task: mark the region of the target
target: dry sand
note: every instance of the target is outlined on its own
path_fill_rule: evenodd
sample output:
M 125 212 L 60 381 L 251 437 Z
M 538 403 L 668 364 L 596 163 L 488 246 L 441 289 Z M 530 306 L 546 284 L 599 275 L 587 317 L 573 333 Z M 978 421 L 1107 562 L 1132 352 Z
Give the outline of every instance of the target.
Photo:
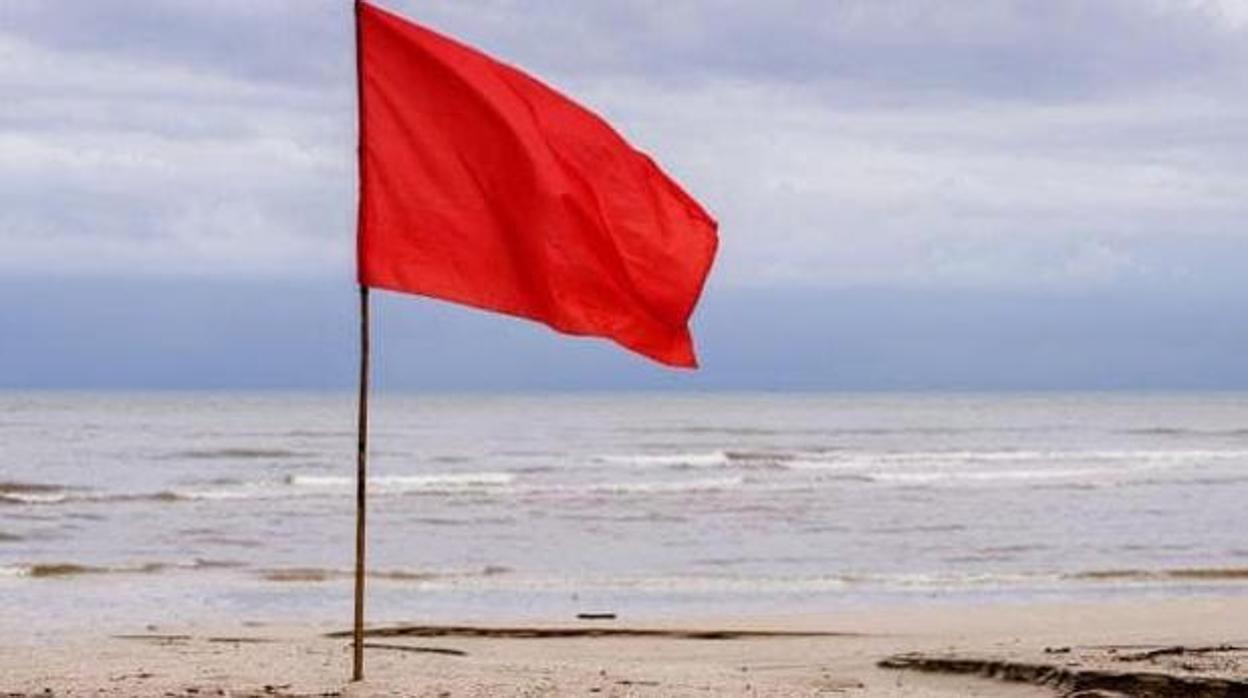
M 880 659 L 910 652 L 929 657 L 969 657 L 1090 667 L 1117 672 L 1167 673 L 1184 676 L 1248 677 L 1244 653 L 1220 647 L 1248 645 L 1248 597 L 1205 597 L 1106 603 L 909 607 L 766 619 L 689 619 L 666 625 L 628 623 L 627 619 L 551 624 L 540 627 L 665 630 L 712 629 L 727 630 L 760 629 L 834 634 L 807 636 L 733 636 L 710 639 L 675 635 L 535 637 L 466 636 L 460 631 L 402 633 L 369 638 L 367 682 L 349 685 L 349 639 L 325 637 L 326 627 L 250 625 L 176 628 L 157 625 L 113 633 L 83 628 L 78 636 L 23 643 L 17 629 L 0 626 L 8 640 L 0 650 L 0 695 L 214 696 L 219 695 L 468 696 L 817 696 L 1055 696 L 1062 690 L 965 675 L 945 675 L 880 668 Z M 1191 653 L 1149 652 L 1179 645 L 1216 651 Z

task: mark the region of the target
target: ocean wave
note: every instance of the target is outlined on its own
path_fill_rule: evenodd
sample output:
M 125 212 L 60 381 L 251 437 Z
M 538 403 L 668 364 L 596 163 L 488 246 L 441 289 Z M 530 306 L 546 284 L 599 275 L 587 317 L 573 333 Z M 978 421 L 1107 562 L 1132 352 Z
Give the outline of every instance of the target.
M 382 475 L 369 478 L 370 497 L 417 495 L 552 496 L 587 495 L 671 494 L 716 491 L 743 486 L 746 482 L 743 476 L 681 480 L 619 481 L 581 483 L 517 484 L 515 474 L 503 472 L 477 472 L 473 473 L 443 473 L 419 475 Z M 143 493 L 109 493 L 87 491 L 1 495 L 15 498 L 14 503 L 34 505 L 113 503 L 166 503 L 285 499 L 312 497 L 344 497 L 354 495 L 355 479 L 348 476 L 309 474 L 294 474 L 277 481 L 265 481 L 199 489 L 179 488 Z
M 388 582 L 418 584 L 425 588 L 451 590 L 496 590 L 542 592 L 624 591 L 650 593 L 798 593 L 840 591 L 852 588 L 908 590 L 927 590 L 1057 584 L 1088 580 L 1071 575 L 1016 573 L 913 573 L 891 574 L 852 573 L 820 575 L 762 576 L 719 574 L 699 574 L 640 576 L 577 576 L 520 574 L 507 567 L 492 565 L 480 569 L 463 571 L 373 570 L 368 572 L 368 578 Z M 213 569 L 207 565 L 181 565 L 158 563 L 124 566 L 103 566 L 72 563 L 37 563 L 28 565 L 0 566 L 0 576 L 34 579 L 64 579 L 82 576 L 151 574 L 186 569 Z M 353 570 L 342 568 L 303 567 L 280 567 L 260 569 L 244 569 L 243 573 L 267 581 L 281 583 L 312 583 L 345 582 L 353 578 Z M 1090 581 L 1116 581 L 1122 577 L 1105 577 Z
M 965 531 L 967 527 L 963 524 L 951 523 L 947 524 L 941 523 L 934 523 L 932 524 L 918 524 L 906 526 L 891 526 L 868 529 L 869 533 L 877 534 L 896 535 L 901 535 L 913 533 L 944 533 Z
M 0 503 L 7 504 L 51 504 L 66 501 L 70 498 L 69 494 L 61 492 L 62 493 L 28 493 L 0 494 Z
M 1148 463 L 1188 463 L 1215 460 L 1248 460 L 1248 451 L 1244 450 L 1002 450 L 983 451 L 960 450 L 946 451 L 852 452 L 841 455 L 827 455 L 822 459 L 834 463 L 852 463 L 864 465 L 955 463 L 1064 462 L 1098 462 L 1102 461 Z
M 1173 581 L 1196 582 L 1248 582 L 1248 568 L 1173 568 L 1169 569 L 1118 569 L 1082 571 L 1068 574 L 1063 576 L 1069 580 L 1104 582 L 1129 581 Z
M 0 495 L 0 500 L 12 504 L 39 505 L 50 505 L 76 503 L 114 503 L 151 501 L 156 502 L 169 502 L 180 501 L 188 498 L 176 492 L 170 491 L 160 491 L 148 493 L 99 493 L 77 489 L 46 493 L 12 494 Z
M 873 473 L 870 477 L 873 481 L 900 484 L 931 484 L 961 482 L 981 482 L 1055 480 L 1082 480 L 1112 474 L 1113 471 L 1101 469 L 1026 469 L 1028 470 L 960 471 L 896 472 Z
M 351 437 L 356 435 L 356 431 L 344 430 L 321 430 L 295 429 L 282 432 L 280 436 L 299 438 L 338 438 Z
M 488 565 L 478 570 L 455 572 L 438 572 L 403 570 L 368 570 L 367 578 L 401 582 L 429 582 L 437 580 L 481 578 L 488 578 L 511 573 L 511 568 L 498 565 Z M 315 583 L 351 579 L 355 575 L 353 570 L 334 568 L 306 567 L 287 567 L 257 570 L 255 574 L 265 581 L 296 583 Z
M 798 459 L 803 452 L 775 450 L 728 450 L 724 452 L 724 456 L 730 463 L 742 463 L 746 464 L 757 463 L 772 464 L 789 462 Z
M 868 427 L 823 427 L 789 428 L 730 425 L 688 425 L 684 426 L 658 426 L 622 427 L 617 430 L 624 433 L 643 434 L 666 434 L 704 436 L 748 436 L 761 437 L 784 436 L 824 436 L 833 438 L 847 436 L 878 436 L 901 435 L 938 436 L 980 433 L 1029 433 L 1039 431 L 1049 432 L 1061 430 L 1062 427 L 1051 426 L 1031 427 L 956 427 L 940 426 Z
M 848 584 L 903 589 L 949 589 L 987 587 L 1058 587 L 1073 583 L 1111 583 L 1133 582 L 1163 584 L 1192 583 L 1248 583 L 1248 568 L 1177 568 L 1166 569 L 1089 570 L 1070 572 L 1027 571 L 1019 572 L 988 571 L 984 572 L 949 572 L 847 575 L 843 577 Z
M 1059 589 L 1077 585 L 1179 585 L 1238 586 L 1248 584 L 1248 567 L 1077 570 L 1073 571 L 1013 571 L 847 572 L 811 575 L 690 574 L 622 576 L 569 576 L 554 574 L 526 574 L 498 564 L 475 569 L 461 570 L 417 570 L 395 569 L 369 570 L 368 578 L 398 584 L 409 583 L 432 589 L 552 592 L 619 591 L 650 593 L 801 593 L 834 592 L 854 589 L 911 592 L 1011 589 Z M 64 562 L 45 562 L 0 566 L 0 577 L 48 580 L 111 575 L 151 575 L 180 571 L 215 571 L 237 569 L 237 573 L 276 583 L 305 583 L 348 582 L 353 576 L 352 569 L 296 566 L 255 569 L 238 562 L 197 560 L 185 563 L 152 562 L 123 565 L 105 565 Z M 752 561 L 746 557 L 702 559 L 699 564 L 711 567 L 728 567 Z M 991 561 L 996 558 L 968 557 L 961 562 Z M 980 554 L 1013 552 L 1011 547 Z
M 625 433 L 644 434 L 712 435 L 737 436 L 774 436 L 812 434 L 821 433 L 819 429 L 788 429 L 746 426 L 735 426 L 691 425 L 687 426 L 622 427 L 618 430 Z
M 558 488 L 562 490 L 571 489 L 596 494 L 667 494 L 718 491 L 740 487 L 745 481 L 743 477 L 727 477 L 723 478 L 710 478 L 694 480 L 670 481 L 614 482 L 588 484 L 580 487 Z
M 1248 474 L 1240 475 L 1205 475 L 1191 476 L 1157 477 L 1136 480 L 1121 484 L 1133 486 L 1168 486 L 1172 485 L 1195 486 L 1214 486 L 1231 485 L 1248 483 Z
M 115 565 L 111 566 L 70 562 L 45 562 L 0 566 L 0 576 L 46 579 L 65 578 L 92 575 L 118 575 L 153 574 L 174 570 L 207 570 L 240 567 L 242 563 L 201 559 L 196 559 L 190 562 L 180 563 L 150 562 L 127 565 Z
M 496 577 L 481 575 L 435 575 L 419 580 L 425 588 L 450 590 L 481 589 L 534 592 L 608 592 L 702 594 L 732 593 L 736 594 L 815 593 L 842 592 L 852 589 L 929 592 L 936 590 L 978 589 L 1009 587 L 1028 587 L 1061 585 L 1061 575 L 1048 573 L 936 573 L 884 574 L 856 573 L 780 576 L 776 575 L 690 574 L 639 576 L 599 576 L 579 577 L 512 573 Z
M 282 499 L 306 497 L 347 496 L 354 493 L 356 482 L 354 477 L 347 476 L 308 474 L 292 474 L 277 482 L 255 482 L 233 487 L 194 490 L 180 489 L 166 493 L 176 500 L 201 501 Z M 480 472 L 476 473 L 447 473 L 420 475 L 381 475 L 368 478 L 369 495 L 378 497 L 414 494 L 463 494 L 495 492 L 510 485 L 515 478 L 514 474 L 497 472 Z
M 1109 461 L 1142 461 L 1152 466 L 1185 464 L 1194 459 L 1248 457 L 1248 453 L 1202 452 L 1107 452 L 989 451 L 844 453 L 823 451 L 723 450 L 724 451 L 598 456 L 599 462 L 649 468 L 682 469 L 721 468 L 728 469 L 797 471 L 814 473 L 814 482 L 874 482 L 900 484 L 930 484 L 946 482 L 981 482 L 1037 480 L 1077 480 L 1125 474 L 1126 470 Z M 1066 462 L 1087 463 L 1098 467 L 1052 467 Z M 999 467 L 1024 464 L 1036 467 Z M 930 466 L 919 471 L 918 466 Z
M 1119 470 L 1189 465 L 1240 460 L 1248 462 L 1248 450 L 1015 450 L 891 451 L 844 451 L 820 449 L 791 449 L 727 450 L 599 455 L 591 459 L 596 463 L 644 468 L 690 469 L 703 468 L 718 468 L 798 470 L 854 470 L 872 475 L 909 467 L 992 466 L 1003 464 L 1035 464 L 1039 465 L 1082 464 L 1113 467 Z
M 643 467 L 713 467 L 726 465 L 731 461 L 724 451 L 712 451 L 708 452 L 697 452 L 662 454 L 601 455 L 593 458 L 595 462 L 607 464 Z
M 44 493 L 61 491 L 69 488 L 58 485 L 53 485 L 41 483 L 34 483 L 15 481 L 0 481 L 0 494 L 21 494 Z
M 714 470 L 716 476 L 687 479 L 601 477 L 589 482 L 560 478 L 558 469 L 534 472 L 494 471 L 375 475 L 369 478 L 370 493 L 376 497 L 417 495 L 511 497 L 672 494 L 720 491 L 739 488 L 780 491 L 866 484 L 907 487 L 930 487 L 966 485 L 1044 487 L 1168 484 L 1185 485 L 1224 485 L 1244 482 L 1248 476 L 1216 470 L 1200 471 L 1197 466 L 1229 464 L 1248 457 L 1248 450 L 1104 450 L 1070 451 L 1008 450 L 896 451 L 831 451 L 812 449 L 741 448 L 704 451 L 607 455 L 594 457 L 599 463 L 626 464 L 641 470 Z M 144 502 L 163 503 L 351 496 L 355 490 L 354 476 L 298 471 L 283 478 L 252 481 L 218 478 L 147 492 L 107 492 L 40 483 L 0 482 L 0 505 L 39 505 Z
M 939 590 L 986 589 L 1009 587 L 1045 587 L 1062 584 L 1060 575 L 1047 573 L 852 573 L 782 576 L 770 575 L 695 574 L 660 576 L 566 578 L 554 576 L 534 576 L 516 575 L 495 581 L 478 579 L 436 580 L 431 584 L 455 587 L 478 587 L 485 586 L 532 591 L 621 591 L 651 593 L 756 593 L 760 594 L 842 592 L 849 590 L 888 590 L 902 592 L 927 592 Z
M 646 468 L 690 469 L 724 467 L 751 468 L 782 468 L 803 458 L 821 458 L 825 450 L 780 450 L 776 449 L 740 450 L 725 449 L 710 451 L 608 455 L 594 456 L 593 461 L 598 463 Z
M 174 459 L 223 460 L 276 459 L 307 457 L 308 453 L 289 449 L 277 448 L 226 447 L 211 449 L 188 449 L 171 453 L 166 456 Z
M 556 514 L 557 518 L 569 521 L 590 522 L 651 524 L 658 523 L 684 523 L 689 521 L 688 517 L 672 514 L 653 512 L 613 514 L 591 513 L 577 513 L 572 512 Z
M 512 483 L 515 478 L 514 474 L 502 472 L 476 472 L 472 473 L 444 473 L 420 475 L 384 475 L 368 477 L 369 488 L 380 492 L 439 491 L 462 489 L 475 489 L 506 486 Z M 327 475 L 296 475 L 286 476 L 285 482 L 296 487 L 328 489 L 354 488 L 356 482 L 354 477 Z
M 1248 428 L 1210 429 L 1187 428 L 1181 427 L 1164 427 L 1158 426 L 1123 430 L 1122 433 L 1131 435 L 1152 436 L 1173 436 L 1177 437 L 1186 436 L 1213 437 L 1248 437 Z
M 41 483 L 35 483 L 15 481 L 0 481 L 0 503 L 13 504 L 28 504 L 55 503 L 69 497 L 77 488 Z
M 30 505 L 163 502 L 167 503 L 205 501 L 282 499 L 287 498 L 346 495 L 354 492 L 355 481 L 353 477 L 306 474 L 295 474 L 278 481 L 246 482 L 233 481 L 221 482 L 222 486 L 203 488 L 174 488 L 149 492 L 96 492 L 79 489 L 39 489 L 29 486 L 23 491 L 11 490 L 0 495 L 0 502 Z M 512 473 L 443 473 L 439 474 L 376 476 L 369 478 L 370 495 L 381 496 L 415 493 L 444 494 L 490 491 L 510 485 L 515 477 Z
M 1151 481 L 1179 484 L 1203 484 L 1205 480 L 1224 482 L 1239 476 L 1193 475 L 1188 468 L 1248 460 L 1248 451 L 1191 450 L 1175 451 L 1098 450 L 1090 451 L 999 451 L 957 451 L 825 454 L 815 459 L 801 457 L 779 463 L 778 467 L 793 471 L 830 472 L 855 475 L 877 483 L 910 486 L 957 484 L 1027 483 L 1030 487 L 1048 488 L 1062 486 L 1096 487 L 1105 484 L 1140 484 Z M 1161 471 L 1175 472 L 1174 477 L 1158 477 Z
M 1014 572 L 935 572 L 931 573 L 910 573 L 850 575 L 846 577 L 849 583 L 855 586 L 878 587 L 887 589 L 908 590 L 940 590 L 953 589 L 1046 586 L 1060 582 L 1060 575 L 1048 573 Z

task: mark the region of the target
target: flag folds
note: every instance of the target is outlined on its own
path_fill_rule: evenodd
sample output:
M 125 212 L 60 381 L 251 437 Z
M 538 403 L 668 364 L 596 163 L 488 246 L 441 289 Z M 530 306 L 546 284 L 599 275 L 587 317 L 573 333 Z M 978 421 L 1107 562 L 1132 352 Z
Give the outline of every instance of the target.
M 605 337 L 661 363 L 684 367 L 697 366 L 688 323 L 717 249 L 716 222 L 645 154 L 634 149 L 602 119 L 532 77 L 468 47 L 365 2 L 356 1 L 360 113 L 360 198 L 358 240 L 358 272 L 361 285 L 424 295 L 539 321 L 563 333 Z

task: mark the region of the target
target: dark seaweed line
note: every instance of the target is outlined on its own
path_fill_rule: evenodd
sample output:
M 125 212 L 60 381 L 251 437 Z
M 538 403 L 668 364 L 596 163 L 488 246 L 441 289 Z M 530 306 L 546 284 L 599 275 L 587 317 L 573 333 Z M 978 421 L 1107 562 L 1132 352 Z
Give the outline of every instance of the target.
M 367 629 L 365 635 L 369 637 L 472 637 L 522 639 L 625 637 L 648 637 L 703 640 L 726 640 L 752 638 L 850 637 L 861 637 L 859 633 L 750 630 L 737 630 L 733 629 L 711 630 L 581 627 L 491 627 L 469 626 L 428 626 L 422 625 Z M 336 631 L 325 636 L 332 638 L 351 637 L 351 631 Z
M 877 663 L 881 668 L 918 671 L 935 673 L 973 675 L 1054 688 L 1071 695 L 1087 691 L 1108 691 L 1140 698 L 1248 698 L 1248 680 L 1224 678 L 1178 676 L 1156 672 L 1123 672 L 989 659 L 930 656 L 910 653 L 889 657 Z

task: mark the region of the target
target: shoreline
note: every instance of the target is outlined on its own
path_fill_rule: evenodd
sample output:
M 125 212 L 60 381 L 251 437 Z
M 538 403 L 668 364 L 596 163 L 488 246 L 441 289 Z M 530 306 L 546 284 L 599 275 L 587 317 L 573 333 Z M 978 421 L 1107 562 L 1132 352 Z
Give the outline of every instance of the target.
M 1132 601 L 879 607 L 810 615 L 686 617 L 648 624 L 603 620 L 458 627 L 423 625 L 415 631 L 371 634 L 366 644 L 368 682 L 348 685 L 349 640 L 326 636 L 348 624 L 265 624 L 227 622 L 79 629 L 52 642 L 23 642 L 10 630 L 0 648 L 0 691 L 21 695 L 149 695 L 429 695 L 689 695 L 1058 696 L 1052 688 L 992 680 L 975 675 L 923 673 L 882 668 L 878 662 L 901 654 L 982 658 L 988 661 L 1025 664 L 1061 651 L 1060 662 L 1109 663 L 1114 671 L 1181 670 L 1189 674 L 1248 678 L 1244 654 L 1219 655 L 1219 665 L 1197 671 L 1157 664 L 1166 654 L 1129 666 L 1104 653 L 1111 647 L 1158 648 L 1248 646 L 1248 597 L 1173 597 Z

